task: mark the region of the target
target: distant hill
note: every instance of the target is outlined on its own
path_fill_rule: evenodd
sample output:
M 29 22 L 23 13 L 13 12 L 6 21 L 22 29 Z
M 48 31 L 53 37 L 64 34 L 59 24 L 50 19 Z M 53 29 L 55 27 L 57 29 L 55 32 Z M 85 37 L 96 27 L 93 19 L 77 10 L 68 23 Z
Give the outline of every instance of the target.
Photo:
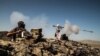
M 83 43 L 88 44 L 92 46 L 93 47 L 95 47 L 100 48 L 100 41 L 90 40 L 83 40 L 79 42 Z

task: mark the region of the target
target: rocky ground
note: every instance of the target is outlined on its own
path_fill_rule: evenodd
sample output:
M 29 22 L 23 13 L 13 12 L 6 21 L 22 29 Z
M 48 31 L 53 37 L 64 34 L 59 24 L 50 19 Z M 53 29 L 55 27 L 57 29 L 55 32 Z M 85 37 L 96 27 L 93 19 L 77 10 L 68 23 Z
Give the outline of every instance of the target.
M 22 39 L 16 42 L 14 42 L 8 41 L 0 40 L 0 56 L 100 56 L 100 48 L 95 48 L 90 46 L 86 44 L 82 44 L 81 42 L 71 41 L 73 40 L 65 41 L 56 41 L 53 39 L 43 39 L 39 42 L 35 43 L 34 41 L 36 40 L 32 39 L 28 40 Z

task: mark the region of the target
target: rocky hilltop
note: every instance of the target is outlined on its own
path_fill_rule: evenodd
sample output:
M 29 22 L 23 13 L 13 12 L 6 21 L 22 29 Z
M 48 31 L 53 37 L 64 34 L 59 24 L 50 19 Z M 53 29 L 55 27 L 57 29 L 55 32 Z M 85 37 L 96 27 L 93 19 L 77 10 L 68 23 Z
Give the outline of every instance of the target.
M 19 41 L 15 42 L 8 41 L 0 40 L 0 56 L 100 56 L 100 48 L 95 48 L 90 46 L 86 44 L 84 44 L 80 42 L 70 40 L 68 41 L 56 41 L 53 39 L 43 39 L 39 42 L 35 43 L 34 41 L 36 40 L 32 39 L 28 40 L 24 39 L 20 39 Z

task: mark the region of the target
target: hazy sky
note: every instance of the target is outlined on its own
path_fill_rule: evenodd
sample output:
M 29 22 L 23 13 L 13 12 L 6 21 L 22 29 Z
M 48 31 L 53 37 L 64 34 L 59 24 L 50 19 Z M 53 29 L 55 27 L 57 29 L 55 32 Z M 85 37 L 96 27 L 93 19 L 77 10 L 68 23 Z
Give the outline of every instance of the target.
M 45 33 L 52 34 L 50 35 L 54 34 L 54 28 L 50 26 L 55 24 L 59 24 L 63 26 L 64 26 L 65 20 L 67 20 L 73 24 L 75 24 L 79 26 L 80 26 L 80 31 L 81 32 L 77 35 L 73 34 L 74 35 L 71 35 L 70 39 L 77 40 L 91 39 L 92 40 L 100 40 L 100 24 L 99 26 L 100 22 L 100 0 L 0 0 L 0 31 L 9 30 L 11 30 L 11 25 L 12 25 L 18 20 L 20 20 L 16 18 L 21 18 L 21 19 L 26 21 L 27 25 L 26 25 L 28 29 L 32 27 L 32 26 L 34 27 L 36 26 L 37 28 L 36 24 L 42 27 L 47 27 L 44 29 L 46 29 Z M 85 32 L 81 31 L 82 30 L 86 29 L 84 30 L 91 30 L 95 32 L 93 33 Z M 15 16 L 18 15 L 19 17 Z M 30 23 L 32 24 L 27 24 Z M 39 24 L 38 22 L 39 20 Z M 15 22 L 12 22 L 13 21 Z

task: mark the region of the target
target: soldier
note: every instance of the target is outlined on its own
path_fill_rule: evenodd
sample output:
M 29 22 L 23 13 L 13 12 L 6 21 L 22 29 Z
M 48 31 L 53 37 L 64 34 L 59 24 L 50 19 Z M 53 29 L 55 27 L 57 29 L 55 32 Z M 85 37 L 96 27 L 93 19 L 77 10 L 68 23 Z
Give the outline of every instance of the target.
M 24 31 L 26 31 L 24 22 L 23 21 L 19 21 L 18 23 L 18 27 L 17 27 L 13 29 L 9 32 L 7 34 L 8 37 L 12 37 L 12 40 L 15 41 L 16 41 L 16 37 L 18 36 L 21 37 L 21 33 Z
M 58 31 L 54 34 L 57 36 L 55 36 L 57 40 L 60 40 L 61 36 L 60 30 L 56 30 Z
M 61 29 L 65 27 L 63 27 L 58 24 L 57 25 L 53 25 L 53 27 L 57 27 L 56 28 L 55 36 L 57 40 L 60 40 L 61 36 L 61 32 L 59 31 L 63 30 Z

